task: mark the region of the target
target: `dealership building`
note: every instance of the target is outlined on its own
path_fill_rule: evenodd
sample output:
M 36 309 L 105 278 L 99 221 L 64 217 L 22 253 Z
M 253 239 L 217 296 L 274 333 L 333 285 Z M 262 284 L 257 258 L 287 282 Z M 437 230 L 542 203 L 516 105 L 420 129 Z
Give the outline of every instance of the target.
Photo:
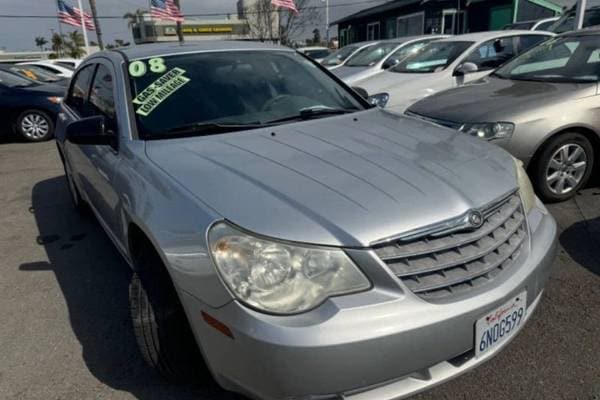
M 502 27 L 513 22 L 541 19 L 555 16 L 561 13 L 565 7 L 574 5 L 575 0 L 457 0 L 393 0 L 380 5 L 365 9 L 336 21 L 331 24 L 338 25 L 338 36 L 341 46 L 351 43 L 369 40 L 388 39 L 397 37 L 436 33 L 455 34 L 502 29 Z

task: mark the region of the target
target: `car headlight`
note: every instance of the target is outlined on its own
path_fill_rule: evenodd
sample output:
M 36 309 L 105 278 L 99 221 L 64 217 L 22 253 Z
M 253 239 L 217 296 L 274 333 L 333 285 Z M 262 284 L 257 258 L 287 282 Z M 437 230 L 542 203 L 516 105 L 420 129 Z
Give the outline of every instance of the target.
M 476 137 L 488 140 L 497 139 L 508 138 L 512 137 L 514 130 L 514 124 L 507 122 L 497 122 L 493 123 L 472 123 L 474 124 L 466 123 L 459 128 L 460 131 Z
M 369 103 L 375 106 L 379 107 L 384 108 L 388 102 L 390 97 L 388 93 L 378 93 L 370 96 L 368 98 Z
M 534 206 L 536 201 L 536 196 L 531 182 L 523 166 L 523 162 L 515 158 L 514 161 L 515 161 L 517 177 L 520 192 L 526 214 L 528 214 Z
M 331 296 L 346 294 L 367 290 L 371 286 L 369 281 L 342 250 L 338 249 L 295 244 L 260 238 L 241 231 L 225 223 L 218 223 L 211 228 L 208 234 L 210 252 L 218 270 L 225 283 L 236 297 L 243 303 L 262 311 L 278 314 L 295 314 L 314 308 Z
M 63 99 L 63 97 L 53 96 L 49 97 L 47 97 L 47 100 L 55 104 L 60 104 Z

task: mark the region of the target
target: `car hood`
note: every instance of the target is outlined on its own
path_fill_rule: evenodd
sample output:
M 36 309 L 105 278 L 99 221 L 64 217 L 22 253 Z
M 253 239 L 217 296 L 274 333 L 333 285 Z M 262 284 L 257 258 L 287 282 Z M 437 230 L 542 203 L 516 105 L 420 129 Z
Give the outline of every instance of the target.
M 256 233 L 281 239 L 325 245 L 363 247 L 378 240 L 459 216 L 471 208 L 480 207 L 516 189 L 517 185 L 513 160 L 508 153 L 493 145 L 416 119 L 399 116 L 377 109 L 359 113 L 306 121 L 265 129 L 193 138 L 146 141 L 146 152 L 150 159 L 204 203 L 231 222 Z
M 424 99 L 412 105 L 408 111 L 432 118 L 453 122 L 489 122 L 506 120 L 511 121 L 516 115 L 529 112 L 533 109 L 539 109 L 555 104 L 583 97 L 595 95 L 597 90 L 596 83 L 583 84 L 575 83 L 559 83 L 524 81 L 488 77 L 467 85 L 445 91 Z
M 331 70 L 331 72 L 339 78 L 342 79 L 346 78 L 361 72 L 370 67 L 359 67 L 341 66 L 341 67 Z
M 384 92 L 389 94 L 390 98 L 386 107 L 393 111 L 401 112 L 413 103 L 438 91 L 440 87 L 448 87 L 451 83 L 443 72 L 435 73 L 397 73 L 388 71 L 384 71 L 366 79 L 354 82 L 352 86 L 358 86 L 366 89 L 370 95 Z

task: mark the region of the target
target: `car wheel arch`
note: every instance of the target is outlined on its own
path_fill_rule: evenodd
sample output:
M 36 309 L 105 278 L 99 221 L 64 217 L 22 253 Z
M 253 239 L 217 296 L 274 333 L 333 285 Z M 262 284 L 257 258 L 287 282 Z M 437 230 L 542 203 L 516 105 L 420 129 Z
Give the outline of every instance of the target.
M 537 146 L 532 154 L 533 154 L 528 164 L 528 170 L 534 167 L 546 145 L 557 136 L 571 132 L 578 133 L 585 136 L 591 143 L 594 149 L 594 155 L 596 160 L 600 160 L 600 132 L 588 126 L 576 125 L 562 127 L 547 135 L 544 138 Z M 598 164 L 595 169 L 599 168 L 600 162 Z
M 152 251 L 158 255 L 166 269 L 166 260 L 163 253 L 159 249 L 159 247 L 156 242 L 152 237 L 152 235 L 148 234 L 146 229 L 142 228 L 142 226 L 129 218 L 129 222 L 127 225 L 127 231 L 126 235 L 127 239 L 127 251 L 130 263 L 130 265 L 135 272 L 139 267 L 138 263 L 136 262 L 139 257 L 141 251 Z

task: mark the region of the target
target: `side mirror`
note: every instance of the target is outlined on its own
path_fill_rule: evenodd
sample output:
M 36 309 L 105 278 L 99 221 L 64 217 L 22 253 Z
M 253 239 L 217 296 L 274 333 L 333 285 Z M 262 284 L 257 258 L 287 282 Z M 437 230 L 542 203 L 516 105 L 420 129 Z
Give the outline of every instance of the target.
M 382 69 L 388 69 L 396 65 L 400 62 L 398 59 L 392 58 L 388 58 L 382 65 Z
M 114 135 L 106 131 L 104 117 L 100 116 L 94 116 L 92 117 L 85 118 L 69 123 L 66 128 L 66 139 L 74 144 L 87 145 L 111 145 L 114 139 Z
M 478 69 L 477 65 L 471 62 L 465 62 L 457 67 L 454 72 L 455 77 L 456 76 L 461 76 L 478 71 Z
M 352 87 L 353 90 L 360 95 L 363 99 L 368 100 L 369 96 L 368 92 L 363 88 L 361 87 Z

